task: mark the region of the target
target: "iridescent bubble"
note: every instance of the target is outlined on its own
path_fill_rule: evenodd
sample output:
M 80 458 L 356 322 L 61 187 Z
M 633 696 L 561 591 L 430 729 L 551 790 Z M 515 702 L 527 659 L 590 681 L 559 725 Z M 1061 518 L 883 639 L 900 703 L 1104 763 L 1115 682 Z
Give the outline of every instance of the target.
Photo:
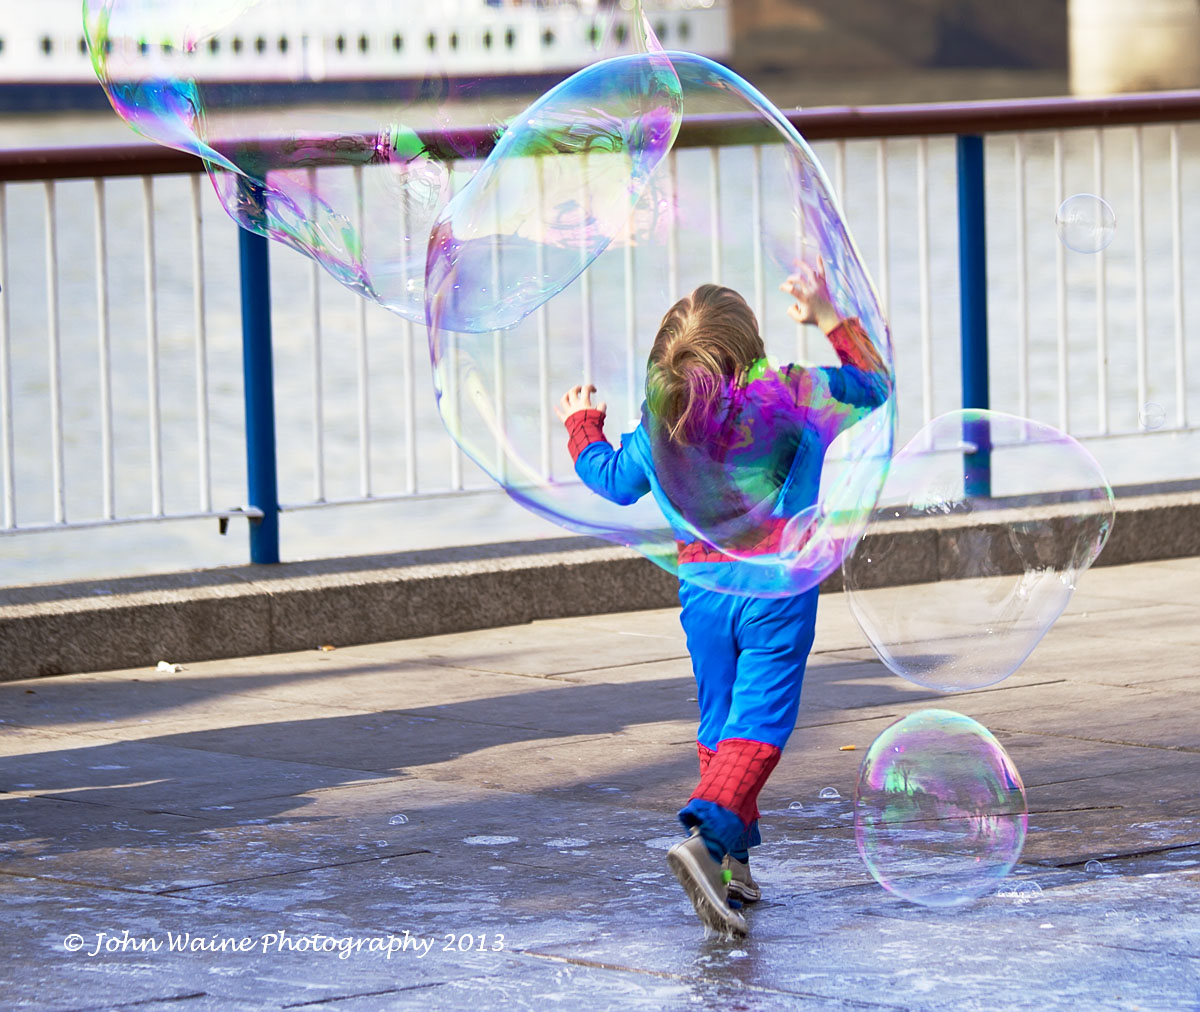
M 825 787 L 819 792 L 818 797 L 826 800 L 839 799 L 841 796 L 838 790 L 834 787 Z
M 1103 198 L 1090 194 L 1077 194 L 1065 199 L 1056 212 L 1055 225 L 1060 239 L 1068 248 L 1081 253 L 1093 254 L 1104 250 L 1114 239 L 1117 218 L 1112 208 Z
M 1166 412 L 1163 406 L 1156 402 L 1148 402 L 1142 406 L 1139 415 L 1139 428 L 1152 431 L 1162 428 L 1166 421 Z
M 697 55 L 672 52 L 662 94 L 677 81 L 680 115 L 640 116 L 630 134 L 628 118 L 608 116 L 629 79 L 653 80 L 651 57 L 623 58 L 585 70 L 516 118 L 502 145 L 438 219 L 427 278 L 429 336 L 439 408 L 448 430 L 467 456 L 523 506 L 571 530 L 628 545 L 681 578 L 713 590 L 778 597 L 809 589 L 836 568 L 860 534 L 883 481 L 892 446 L 894 407 L 890 339 L 878 300 L 813 152 L 778 110 L 734 73 Z M 708 398 L 681 441 L 669 435 L 670 392 L 659 366 L 647 384 L 647 359 L 664 314 L 680 299 L 713 282 L 740 293 L 753 311 L 763 344 L 701 379 Z M 554 406 L 564 389 L 591 383 L 607 407 L 605 436 L 648 476 L 636 493 L 609 487 L 611 502 L 579 483 Z M 791 275 L 800 278 L 806 294 L 819 290 L 840 325 L 831 337 L 788 316 L 795 299 L 778 289 Z M 609 138 L 595 150 L 572 150 L 560 140 L 575 134 Z M 709 149 L 715 136 L 747 145 Z M 604 182 L 602 194 L 592 194 L 594 172 Z M 558 220 L 540 209 L 561 207 Z
M 931 421 L 895 456 L 878 508 L 854 554 L 843 565 L 849 607 L 881 660 L 894 672 L 918 684 L 943 691 L 967 690 L 994 684 L 1016 671 L 1064 610 L 1079 578 L 1101 552 L 1114 520 L 1114 496 L 1097 461 L 1077 441 L 1051 427 L 997 412 L 955 411 Z M 910 579 L 916 540 L 932 581 L 899 586 Z
M 94 69 L 116 112 L 147 138 L 202 157 L 226 211 L 241 225 L 317 259 L 341 284 L 411 320 L 424 323 L 424 278 L 431 227 L 454 194 L 474 173 L 513 114 L 569 71 L 554 72 L 560 50 L 536 60 L 515 56 L 534 31 L 567 43 L 575 58 L 588 60 L 661 50 L 638 1 L 582 8 L 576 0 L 543 0 L 523 8 L 480 3 L 459 29 L 429 18 L 431 4 L 397 0 L 340 18 L 340 33 L 326 37 L 303 28 L 296 0 L 84 0 L 84 29 Z M 625 94 L 621 114 L 635 123 L 640 98 L 653 116 L 659 109 L 657 93 Z M 365 78 L 356 102 L 343 97 L 354 77 Z M 503 93 L 491 83 L 497 75 L 507 79 Z
M 789 810 L 794 811 L 801 811 L 804 807 L 802 803 L 798 801 L 794 801 L 789 804 Z
M 407 824 L 409 820 L 406 815 L 402 814 L 393 815 L 389 820 L 389 825 L 396 825 Z
M 872 876 L 886 889 L 900 897 L 922 905 L 938 907 L 964 904 L 995 889 L 1020 858 L 1027 827 L 1027 806 L 1022 780 L 1002 746 L 986 728 L 968 717 L 948 710 L 922 710 L 892 724 L 873 742 L 860 769 L 855 794 L 855 827 L 858 850 Z

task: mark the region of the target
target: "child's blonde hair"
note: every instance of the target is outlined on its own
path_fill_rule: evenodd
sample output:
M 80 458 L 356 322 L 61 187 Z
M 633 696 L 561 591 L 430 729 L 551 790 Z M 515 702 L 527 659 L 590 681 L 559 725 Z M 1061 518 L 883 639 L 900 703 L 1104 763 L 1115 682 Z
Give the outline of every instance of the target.
M 684 445 L 696 445 L 712 439 L 720 423 L 723 405 L 731 383 L 766 354 L 754 312 L 735 290 L 707 283 L 675 304 L 664 317 L 650 352 L 647 381 L 647 404 L 654 417 L 665 426 L 671 440 Z

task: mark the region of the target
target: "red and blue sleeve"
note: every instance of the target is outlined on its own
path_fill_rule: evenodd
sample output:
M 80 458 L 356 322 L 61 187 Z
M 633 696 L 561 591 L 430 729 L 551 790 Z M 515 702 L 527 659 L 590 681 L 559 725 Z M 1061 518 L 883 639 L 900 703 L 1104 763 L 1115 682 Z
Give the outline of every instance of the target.
M 604 498 L 619 505 L 631 505 L 651 490 L 649 479 L 639 461 L 624 448 L 614 449 L 604 436 L 603 425 L 606 415 L 594 409 L 585 409 L 571 414 L 565 421 L 569 439 L 568 447 L 575 465 L 576 473 L 587 487 Z

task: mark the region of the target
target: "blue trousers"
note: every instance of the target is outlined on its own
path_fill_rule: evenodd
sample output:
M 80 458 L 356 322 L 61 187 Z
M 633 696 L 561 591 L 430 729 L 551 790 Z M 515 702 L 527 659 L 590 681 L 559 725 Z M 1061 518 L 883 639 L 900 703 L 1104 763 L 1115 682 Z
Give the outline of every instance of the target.
M 813 643 L 818 599 L 818 588 L 788 598 L 752 598 L 719 593 L 680 582 L 681 619 L 697 685 L 700 716 L 697 741 L 713 751 L 723 739 L 738 738 L 770 744 L 782 750 L 795 726 L 807 660 Z M 699 825 L 711 847 L 740 857 L 761 840 L 756 821 L 746 828 L 734 813 L 710 802 L 694 800 L 679 813 L 684 826 Z

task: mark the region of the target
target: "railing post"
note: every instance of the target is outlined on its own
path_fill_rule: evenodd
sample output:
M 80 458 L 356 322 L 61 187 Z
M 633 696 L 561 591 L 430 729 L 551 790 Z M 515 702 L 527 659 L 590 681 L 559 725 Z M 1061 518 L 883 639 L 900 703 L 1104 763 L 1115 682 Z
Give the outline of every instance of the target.
M 957 158 L 960 296 L 961 328 L 960 332 L 962 409 L 966 410 L 990 408 L 989 390 L 984 145 L 981 135 L 958 135 L 957 140 Z M 986 422 L 971 420 L 964 425 L 963 441 L 974 446 L 975 450 L 964 454 L 965 491 L 968 495 L 989 497 L 991 493 L 991 454 L 990 427 Z
M 269 274 L 269 239 L 239 227 L 239 250 L 242 318 L 244 395 L 249 505 L 261 510 L 262 518 L 249 521 L 251 563 L 271 564 L 280 562 L 278 499 Z

